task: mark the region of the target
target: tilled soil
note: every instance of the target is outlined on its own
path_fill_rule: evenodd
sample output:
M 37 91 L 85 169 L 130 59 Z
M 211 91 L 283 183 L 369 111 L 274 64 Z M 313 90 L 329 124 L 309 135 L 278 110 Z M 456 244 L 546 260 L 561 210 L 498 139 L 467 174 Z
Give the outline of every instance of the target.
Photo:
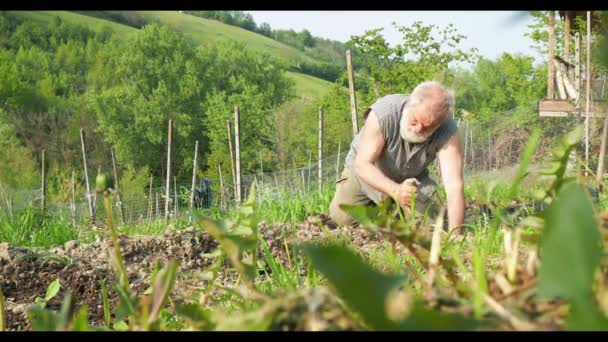
M 26 315 L 26 308 L 39 297 L 44 297 L 48 285 L 58 278 L 62 288 L 58 295 L 47 304 L 50 309 L 58 310 L 67 290 L 71 291 L 77 308 L 86 304 L 89 310 L 89 323 L 103 324 L 103 311 L 100 282 L 104 280 L 108 289 L 112 289 L 115 278 L 111 263 L 112 241 L 108 238 L 89 244 L 81 244 L 76 241 L 69 241 L 63 246 L 45 250 L 13 247 L 6 244 L 0 244 L 0 286 L 5 296 L 8 330 L 31 330 Z M 120 237 L 120 244 L 131 286 L 140 296 L 149 286 L 149 279 L 156 264 L 165 265 L 173 259 L 179 263 L 178 275 L 172 296 L 183 297 L 206 285 L 206 279 L 197 277 L 197 273 L 211 264 L 212 260 L 204 256 L 217 248 L 218 244 L 204 231 L 192 227 L 184 230 L 172 231 L 159 236 Z M 324 242 L 338 239 L 346 241 L 364 255 L 387 241 L 382 237 L 359 227 L 338 227 L 325 215 L 309 217 L 298 225 L 260 223 L 258 227 L 273 256 L 285 266 L 294 263 L 293 252 L 295 246 L 309 241 Z M 298 295 L 291 303 L 285 304 L 273 324 L 274 330 L 358 330 L 359 328 L 336 303 L 337 298 L 325 292 L 307 290 Z M 553 330 L 559 328 L 555 323 L 563 317 L 563 313 L 554 311 L 562 307 L 561 303 L 537 303 L 528 294 L 513 302 L 523 302 L 523 315 L 531 318 L 540 314 L 546 317 L 545 329 Z M 234 284 L 238 275 L 224 266 L 219 272 L 217 281 L 225 285 Z M 110 290 L 110 304 L 112 313 L 118 304 L 118 297 Z M 489 285 L 490 293 L 500 299 L 500 292 L 492 279 Z M 404 253 L 403 245 L 397 244 L 397 252 Z M 305 276 L 306 267 L 301 267 L 301 276 Z M 258 256 L 263 260 L 261 247 Z M 522 284 L 532 280 L 524 279 Z
M 52 248 L 48 251 L 11 247 L 6 244 L 0 244 L 0 285 L 6 298 L 7 320 L 8 328 L 12 330 L 26 330 L 30 328 L 25 313 L 27 306 L 33 303 L 36 297 L 44 297 L 48 285 L 58 278 L 63 289 L 59 295 L 46 305 L 52 309 L 58 310 L 65 290 L 70 290 L 77 306 L 87 305 L 89 309 L 89 319 L 93 323 L 103 323 L 103 312 L 100 281 L 105 280 L 107 287 L 111 289 L 114 279 L 110 255 L 113 249 L 111 239 L 80 246 L 77 241 L 69 241 L 64 246 Z M 171 260 L 179 261 L 179 271 L 183 273 L 203 268 L 209 265 L 211 260 L 203 258 L 201 254 L 210 252 L 217 247 L 217 243 L 204 232 L 192 228 L 187 230 L 172 232 L 156 237 L 120 237 L 120 244 L 132 288 L 140 294 L 149 287 L 148 281 L 156 262 L 165 265 Z M 110 296 L 110 303 L 113 308 L 117 303 L 117 298 Z
M 47 250 L 13 247 L 5 243 L 0 244 L 0 287 L 5 295 L 8 330 L 27 330 L 31 329 L 26 316 L 26 308 L 35 301 L 36 297 L 44 297 L 48 285 L 56 279 L 60 280 L 61 292 L 47 304 L 48 308 L 58 310 L 67 290 L 71 292 L 77 307 L 87 305 L 89 312 L 89 321 L 93 324 L 103 324 L 103 311 L 100 282 L 104 280 L 108 289 L 112 288 L 115 276 L 112 270 L 111 257 L 113 250 L 112 241 L 108 238 L 93 243 L 81 244 L 77 241 L 68 241 L 65 245 Z M 211 264 L 212 260 L 203 256 L 217 248 L 218 244 L 206 232 L 193 228 L 182 230 L 172 231 L 159 236 L 120 237 L 120 245 L 131 286 L 138 294 L 142 294 L 149 286 L 149 280 L 156 263 L 164 265 L 175 259 L 179 264 L 179 274 L 174 293 L 189 293 L 193 281 L 186 276 L 202 270 Z M 350 228 L 338 228 L 324 215 L 317 217 L 311 217 L 296 226 L 296 239 L 291 239 L 292 227 L 288 224 L 259 224 L 259 228 L 274 257 L 283 264 L 287 266 L 291 260 L 287 256 L 286 250 L 293 251 L 295 244 L 315 240 L 325 240 L 329 234 L 338 238 L 350 237 L 354 244 L 365 249 L 382 242 L 379 237 L 373 237 L 362 229 Z M 219 281 L 225 284 L 235 283 L 236 275 L 223 269 L 219 274 Z M 118 303 L 117 296 L 110 290 L 110 305 L 114 309 Z M 204 285 L 204 281 L 196 284 Z

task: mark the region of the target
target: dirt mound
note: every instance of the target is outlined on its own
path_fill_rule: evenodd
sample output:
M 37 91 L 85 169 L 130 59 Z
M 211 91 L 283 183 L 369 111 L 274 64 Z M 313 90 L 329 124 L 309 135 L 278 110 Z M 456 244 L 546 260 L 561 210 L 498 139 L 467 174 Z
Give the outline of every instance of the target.
M 77 308 L 86 305 L 89 310 L 89 321 L 93 324 L 103 324 L 103 310 L 100 283 L 103 279 L 110 292 L 111 313 L 118 306 L 118 299 L 113 290 L 114 276 L 110 255 L 114 252 L 112 242 L 108 237 L 89 244 L 81 244 L 77 241 L 69 241 L 63 246 L 47 250 L 12 247 L 7 244 L 0 244 L 0 284 L 6 300 L 8 330 L 27 330 L 31 329 L 26 316 L 27 307 L 35 301 L 36 297 L 43 297 L 49 284 L 58 278 L 61 285 L 60 293 L 46 305 L 49 309 L 58 310 L 67 291 L 71 291 Z M 139 236 L 131 237 L 121 236 L 119 240 L 131 286 L 140 295 L 149 287 L 149 279 L 156 264 L 165 265 L 172 260 L 179 262 L 179 273 L 173 295 L 180 297 L 206 285 L 206 281 L 187 276 L 202 270 L 211 264 L 212 260 L 201 255 L 214 251 L 219 246 L 206 232 L 193 228 L 169 232 L 159 236 Z M 337 227 L 327 216 L 311 216 L 294 227 L 289 224 L 272 224 L 260 223 L 259 228 L 274 258 L 288 268 L 295 245 L 310 241 L 331 241 L 337 238 L 346 241 L 364 253 L 384 241 L 380 236 L 375 236 L 363 229 L 350 227 L 346 228 Z M 223 267 L 219 272 L 217 281 L 225 285 L 233 284 L 237 277 L 236 272 Z M 331 321 L 330 314 L 323 324 L 315 321 L 318 329 L 332 329 L 343 324 Z M 277 329 L 283 329 L 287 326 L 300 330 L 302 325 L 292 327 L 291 323 L 277 323 Z M 287 311 L 299 311 L 301 306 L 296 305 Z M 306 267 L 302 267 L 300 276 L 305 276 Z M 263 249 L 259 248 L 259 256 L 263 259 Z M 291 258 L 287 257 L 288 250 Z
M 77 241 L 69 241 L 62 247 L 57 247 L 47 251 L 32 249 L 10 247 L 6 244 L 0 245 L 0 283 L 6 299 L 8 329 L 13 330 L 26 330 L 30 328 L 25 313 L 27 306 L 33 303 L 36 297 L 44 297 L 48 285 L 58 278 L 62 288 L 59 295 L 48 303 L 50 309 L 58 309 L 66 289 L 71 291 L 77 306 L 87 305 L 89 309 L 89 320 L 93 323 L 103 323 L 103 312 L 100 281 L 105 280 L 107 286 L 111 289 L 114 278 L 109 253 L 113 250 L 111 240 L 108 239 L 81 246 Z M 149 278 L 156 263 L 167 264 L 171 259 L 179 262 L 179 272 L 186 272 L 207 267 L 211 261 L 200 254 L 208 253 L 217 247 L 217 243 L 204 232 L 192 228 L 186 230 L 168 233 L 155 237 L 120 237 L 120 244 L 132 288 L 140 294 L 147 289 Z M 114 308 L 117 303 L 117 297 L 110 295 L 110 305 Z

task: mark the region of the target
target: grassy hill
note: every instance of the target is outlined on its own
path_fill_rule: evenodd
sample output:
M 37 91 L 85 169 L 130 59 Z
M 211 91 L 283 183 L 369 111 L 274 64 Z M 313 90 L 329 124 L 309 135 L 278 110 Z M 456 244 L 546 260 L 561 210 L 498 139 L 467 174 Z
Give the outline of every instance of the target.
M 232 39 L 245 42 L 249 48 L 259 51 L 268 52 L 289 64 L 305 61 L 315 63 L 313 59 L 296 49 L 266 37 L 234 26 L 227 25 L 214 20 L 210 20 L 176 12 L 164 11 L 141 11 L 140 14 L 151 21 L 157 21 L 168 26 L 201 45 L 213 43 L 223 39 Z M 95 30 L 99 30 L 105 26 L 109 27 L 122 38 L 126 39 L 137 32 L 136 28 L 106 20 L 65 11 L 16 11 L 12 13 L 22 17 L 43 24 L 50 23 L 56 16 L 70 23 L 85 25 Z M 317 98 L 325 94 L 332 83 L 312 76 L 294 72 L 288 72 L 288 77 L 296 83 L 297 101 L 303 98 Z
M 234 26 L 225 24 L 218 21 L 198 17 L 173 11 L 137 11 L 148 20 L 156 20 L 184 34 L 200 44 L 208 44 L 221 40 L 230 39 L 244 42 L 250 48 L 262 52 L 266 52 L 285 61 L 290 65 L 295 65 L 298 61 L 312 63 L 317 63 L 317 61 L 295 48 L 259 34 Z
M 118 23 L 65 11 L 12 11 L 11 14 L 45 25 L 51 22 L 56 17 L 58 17 L 65 21 L 70 23 L 84 25 L 94 30 L 99 30 L 106 26 L 110 27 L 121 38 L 127 39 L 131 35 L 136 33 L 137 29 Z

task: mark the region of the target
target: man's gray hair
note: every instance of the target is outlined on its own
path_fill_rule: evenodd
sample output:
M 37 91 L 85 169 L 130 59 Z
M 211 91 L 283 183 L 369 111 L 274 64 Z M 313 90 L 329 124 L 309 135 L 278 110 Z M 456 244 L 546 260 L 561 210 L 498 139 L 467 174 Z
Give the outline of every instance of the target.
M 453 113 L 455 104 L 454 93 L 436 81 L 426 81 L 416 86 L 410 95 L 410 99 L 407 103 L 407 107 L 414 108 L 421 104 L 425 104 L 430 98 L 431 102 L 431 107 L 434 113 L 435 114 L 439 114 L 446 118 Z

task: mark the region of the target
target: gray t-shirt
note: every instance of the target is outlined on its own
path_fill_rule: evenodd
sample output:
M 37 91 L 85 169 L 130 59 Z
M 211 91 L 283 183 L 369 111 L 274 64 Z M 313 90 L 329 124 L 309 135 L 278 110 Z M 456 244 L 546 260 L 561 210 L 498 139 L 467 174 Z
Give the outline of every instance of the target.
M 406 95 L 395 94 L 382 97 L 369 107 L 376 115 L 384 137 L 385 149 L 376 164 L 381 171 L 389 178 L 396 182 L 400 183 L 409 178 L 416 178 L 421 182 L 420 191 L 423 201 L 429 198 L 435 190 L 435 183 L 428 174 L 428 165 L 435 160 L 437 153 L 458 130 L 457 125 L 451 116 L 439 127 L 427 141 L 419 144 L 408 143 L 400 136 L 400 122 L 404 106 L 410 96 Z M 372 200 L 377 203 L 383 198 L 383 194 L 365 183 L 354 171 L 353 164 L 359 147 L 361 131 L 352 141 L 345 162 L 345 167 L 348 167 L 364 193 Z

